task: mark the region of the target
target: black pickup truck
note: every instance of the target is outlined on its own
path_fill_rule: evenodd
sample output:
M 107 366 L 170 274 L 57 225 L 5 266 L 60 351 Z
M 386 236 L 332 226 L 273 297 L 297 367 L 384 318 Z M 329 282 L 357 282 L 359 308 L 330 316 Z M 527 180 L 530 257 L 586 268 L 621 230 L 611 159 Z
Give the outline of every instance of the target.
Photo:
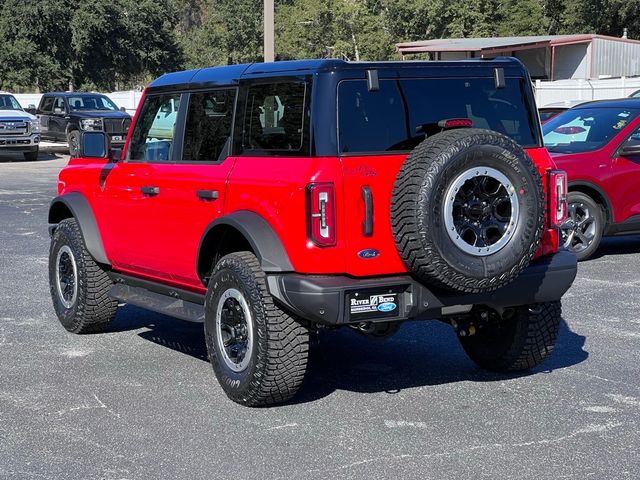
M 81 132 L 86 131 L 103 131 L 109 135 L 112 145 L 117 147 L 123 145 L 129 128 L 131 124 L 131 116 L 116 106 L 114 102 L 104 95 L 96 93 L 76 92 L 54 92 L 43 95 L 36 112 L 40 121 L 42 140 L 57 142 L 68 142 L 71 157 L 78 156 Z

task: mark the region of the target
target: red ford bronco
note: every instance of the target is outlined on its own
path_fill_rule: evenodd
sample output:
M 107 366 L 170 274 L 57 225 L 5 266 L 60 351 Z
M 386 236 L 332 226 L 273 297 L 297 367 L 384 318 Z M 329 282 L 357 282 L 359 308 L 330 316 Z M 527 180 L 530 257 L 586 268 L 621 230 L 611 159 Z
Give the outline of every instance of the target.
M 79 154 L 62 170 L 49 214 L 52 236 L 49 273 L 54 308 L 64 328 L 74 333 L 105 331 L 122 301 L 186 320 L 203 322 L 210 361 L 222 388 L 232 400 L 251 407 L 286 401 L 296 393 L 305 375 L 310 335 L 322 328 L 349 326 L 366 335 L 381 337 L 393 334 L 405 319 L 438 319 L 452 324 L 470 358 L 482 367 L 503 372 L 536 367 L 553 349 L 561 318 L 560 300 L 576 275 L 576 255 L 558 248 L 558 227 L 566 217 L 566 175 L 556 168 L 542 144 L 540 126 L 528 73 L 516 59 L 500 59 L 489 61 L 348 63 L 336 60 L 297 61 L 220 67 L 167 74 L 148 85 L 122 152 L 113 151 L 104 132 L 83 132 Z

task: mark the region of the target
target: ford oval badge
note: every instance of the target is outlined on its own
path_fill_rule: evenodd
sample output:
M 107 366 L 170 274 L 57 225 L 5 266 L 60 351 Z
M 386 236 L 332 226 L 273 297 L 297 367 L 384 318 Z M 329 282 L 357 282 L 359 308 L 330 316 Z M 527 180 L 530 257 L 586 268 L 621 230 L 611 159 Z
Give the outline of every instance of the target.
M 374 249 L 365 249 L 358 252 L 358 256 L 361 258 L 366 259 L 370 259 L 375 258 L 379 255 L 379 251 Z
M 381 312 L 390 312 L 396 309 L 396 304 L 391 302 L 386 302 L 379 305 L 378 305 L 377 309 Z

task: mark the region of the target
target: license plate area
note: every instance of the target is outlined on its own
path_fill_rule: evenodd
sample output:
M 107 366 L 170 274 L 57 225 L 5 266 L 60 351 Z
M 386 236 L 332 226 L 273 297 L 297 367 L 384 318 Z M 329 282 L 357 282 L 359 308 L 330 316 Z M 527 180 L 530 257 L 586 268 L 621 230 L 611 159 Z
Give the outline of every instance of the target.
M 403 316 L 404 308 L 403 302 L 404 298 L 405 286 L 400 285 L 396 286 L 371 288 L 366 289 L 350 290 L 346 292 L 345 299 L 346 303 L 345 310 L 347 314 L 348 322 L 354 322 L 370 320 L 399 318 Z

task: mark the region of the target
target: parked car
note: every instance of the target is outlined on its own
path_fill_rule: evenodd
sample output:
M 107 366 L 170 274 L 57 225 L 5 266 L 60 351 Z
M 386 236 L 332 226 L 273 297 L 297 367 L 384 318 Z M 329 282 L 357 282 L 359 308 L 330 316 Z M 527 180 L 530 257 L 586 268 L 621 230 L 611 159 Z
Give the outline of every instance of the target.
M 583 103 L 584 103 L 584 100 L 567 100 L 567 101 L 551 103 L 539 108 L 539 112 L 540 118 L 542 124 L 546 123 L 550 119 L 567 110 Z
M 565 246 L 575 252 L 579 260 L 587 259 L 596 251 L 603 235 L 616 235 L 640 232 L 640 132 L 640 99 L 623 99 L 588 102 L 559 115 L 543 125 L 544 142 L 558 166 L 567 171 L 569 178 L 569 218 L 563 229 L 563 242 Z
M 123 147 L 131 121 L 131 116 L 117 107 L 107 96 L 96 93 L 74 92 L 54 92 L 43 95 L 37 110 L 37 115 L 40 120 L 43 140 L 58 142 L 68 142 L 70 154 L 73 158 L 78 155 L 80 138 L 82 131 L 103 131 L 109 135 L 111 144 L 115 147 Z
M 112 161 L 104 133 L 84 131 L 79 156 L 60 172 L 58 191 L 49 211 L 52 236 L 49 272 L 53 304 L 62 325 L 75 334 L 105 330 L 122 301 L 187 320 L 203 322 L 210 361 L 221 386 L 232 401 L 253 406 L 285 401 L 295 394 L 306 372 L 310 336 L 321 329 L 348 326 L 372 338 L 393 335 L 405 319 L 436 318 L 451 324 L 470 358 L 485 369 L 516 372 L 537 366 L 553 349 L 561 318 L 561 298 L 576 277 L 576 255 L 558 250 L 559 228 L 566 213 L 566 174 L 556 168 L 544 146 L 527 70 L 515 59 L 450 62 L 345 62 L 337 60 L 294 61 L 210 68 L 164 75 L 148 86 L 120 161 Z M 179 103 L 174 128 L 167 129 L 165 115 Z
M 24 111 L 19 103 L 14 96 L 6 92 L 0 92 L 0 152 L 14 152 L 21 153 L 26 160 L 33 161 L 37 159 L 39 150 L 40 136 L 40 128 L 39 123 L 36 117 Z

